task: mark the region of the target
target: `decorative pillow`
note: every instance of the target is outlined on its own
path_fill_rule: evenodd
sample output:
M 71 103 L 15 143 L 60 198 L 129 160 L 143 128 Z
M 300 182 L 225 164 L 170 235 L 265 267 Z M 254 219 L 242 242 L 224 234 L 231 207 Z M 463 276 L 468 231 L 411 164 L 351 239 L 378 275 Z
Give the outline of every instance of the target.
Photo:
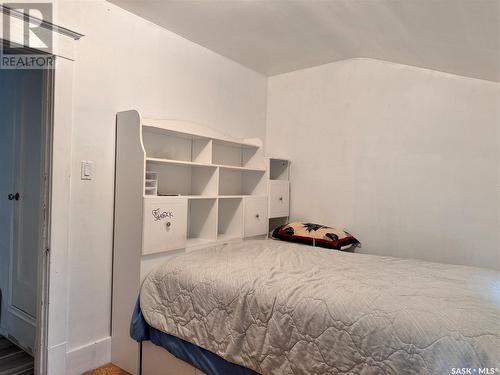
M 339 250 L 346 250 L 360 245 L 360 243 L 357 239 L 347 232 L 334 228 L 312 223 L 293 222 L 287 224 L 281 225 L 272 232 L 272 237 L 281 240 L 300 243 L 315 246 Z

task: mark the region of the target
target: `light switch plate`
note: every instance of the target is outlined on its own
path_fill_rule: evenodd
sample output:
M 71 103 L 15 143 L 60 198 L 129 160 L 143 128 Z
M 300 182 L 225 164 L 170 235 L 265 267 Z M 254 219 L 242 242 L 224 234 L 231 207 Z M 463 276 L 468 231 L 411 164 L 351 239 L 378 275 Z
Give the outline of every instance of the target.
M 81 180 L 92 180 L 93 178 L 93 162 L 91 161 L 82 161 L 81 164 Z

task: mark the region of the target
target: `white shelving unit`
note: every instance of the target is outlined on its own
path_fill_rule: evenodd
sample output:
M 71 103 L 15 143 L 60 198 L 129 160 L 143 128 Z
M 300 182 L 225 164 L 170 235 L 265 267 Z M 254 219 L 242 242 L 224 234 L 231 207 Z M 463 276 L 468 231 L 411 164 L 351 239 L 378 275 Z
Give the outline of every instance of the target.
M 152 267 L 178 252 L 192 251 L 205 246 L 266 234 L 268 229 L 268 198 L 269 182 L 268 167 L 262 152 L 262 142 L 258 139 L 235 139 L 191 122 L 174 120 L 143 119 L 137 111 L 125 111 L 117 114 L 116 173 L 113 278 L 112 361 L 131 373 L 138 373 L 139 357 L 139 345 L 129 337 L 130 320 L 142 280 Z
M 289 221 L 290 207 L 290 160 L 281 158 L 267 157 L 267 167 L 269 179 L 267 187 L 268 191 L 269 203 L 268 215 L 269 219 L 269 232 L 273 230 L 277 227 L 288 222 Z
M 260 146 L 243 141 L 201 137 L 199 134 L 193 135 L 178 132 L 156 127 L 150 121 L 148 126 L 142 126 L 142 135 L 145 152 L 146 174 L 154 173 L 157 177 L 157 197 L 175 197 L 179 199 L 187 199 L 188 221 L 186 240 L 182 247 L 188 248 L 231 239 L 243 238 L 245 233 L 256 232 L 244 227 L 245 223 L 251 225 L 252 220 L 244 221 L 244 216 L 254 214 L 264 221 L 267 215 L 259 210 L 262 201 L 267 201 L 267 172 L 264 159 L 261 154 Z M 175 250 L 179 245 L 172 248 L 168 242 L 156 252 Z M 175 232 L 177 226 L 172 219 L 169 230 Z M 251 197 L 261 200 L 254 203 L 255 199 L 246 201 Z M 267 230 L 254 235 L 265 234 Z
M 267 220 L 267 213 L 260 210 L 263 201 L 267 201 L 268 189 L 268 177 L 266 161 L 262 154 L 262 142 L 257 139 L 246 140 L 231 138 L 187 121 L 143 119 L 136 111 L 128 111 L 117 114 L 118 149 L 121 142 L 120 133 L 124 127 L 130 127 L 134 132 L 136 139 L 127 138 L 126 143 L 134 143 L 138 153 L 127 152 L 126 159 L 134 158 L 143 163 L 144 200 L 155 198 L 154 203 L 162 206 L 168 216 L 168 204 L 186 200 L 186 230 L 185 239 L 180 246 L 177 240 L 174 245 L 167 241 L 156 250 L 148 249 L 148 254 L 207 244 L 230 238 L 244 238 L 246 233 L 256 233 L 255 228 L 245 228 L 245 225 L 253 226 L 252 220 L 243 220 L 253 214 L 256 219 Z M 178 235 L 178 228 L 185 223 L 178 223 L 175 217 L 167 217 L 169 226 L 166 230 L 173 235 Z M 137 174 L 124 164 L 122 169 L 130 175 L 129 185 L 137 182 Z M 143 227 L 148 219 L 163 221 L 167 219 L 144 216 Z M 117 170 L 122 167 L 117 161 Z M 257 234 L 265 234 L 267 230 Z

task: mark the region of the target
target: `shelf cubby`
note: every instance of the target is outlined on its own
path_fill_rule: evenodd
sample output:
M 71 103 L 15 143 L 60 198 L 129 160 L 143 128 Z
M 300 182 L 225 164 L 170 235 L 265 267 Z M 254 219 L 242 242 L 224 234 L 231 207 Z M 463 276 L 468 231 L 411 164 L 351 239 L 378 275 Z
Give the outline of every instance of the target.
M 207 199 L 188 199 L 188 216 L 187 239 L 187 246 L 193 246 L 216 240 L 217 238 L 217 198 L 209 198 Z
M 196 164 L 192 163 L 172 162 L 160 159 L 152 159 L 148 158 L 146 161 L 146 170 L 158 173 L 158 195 L 174 195 L 197 196 L 215 196 L 217 193 L 217 167 L 215 166 Z
M 289 167 L 290 169 L 288 160 L 280 159 L 270 159 L 269 162 L 269 179 L 272 180 L 289 180 L 289 172 L 290 174 Z
M 258 156 L 259 152 L 259 148 L 246 145 L 235 144 L 226 142 L 214 141 L 212 145 L 212 163 L 225 166 L 241 167 L 260 168 L 264 169 L 264 166 L 259 162 L 263 161 Z
M 224 196 L 256 195 L 262 195 L 266 194 L 265 175 L 265 170 L 248 170 L 219 167 L 219 195 Z
M 143 127 L 142 139 L 147 157 L 152 158 L 164 159 L 191 162 L 210 164 L 212 155 L 212 143 L 211 139 L 193 136 L 147 126 Z
M 228 198 L 224 198 L 220 197 L 218 200 L 218 219 L 217 238 L 220 240 L 226 240 L 240 238 L 243 236 L 243 199 L 234 197 Z
M 269 218 L 269 232 L 271 232 L 278 227 L 287 223 L 288 221 L 288 217 L 279 217 L 275 218 Z

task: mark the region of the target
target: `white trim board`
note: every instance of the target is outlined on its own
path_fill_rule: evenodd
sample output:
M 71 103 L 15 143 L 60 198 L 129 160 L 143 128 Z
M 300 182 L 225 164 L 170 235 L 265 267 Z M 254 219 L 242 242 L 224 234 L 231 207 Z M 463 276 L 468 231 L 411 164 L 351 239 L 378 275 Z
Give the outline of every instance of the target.
M 59 344 L 48 348 L 47 359 L 47 364 L 49 369 L 47 373 L 53 375 L 65 375 L 66 371 L 66 347 L 67 345 L 65 341 Z
M 47 343 L 48 356 L 47 367 L 47 374 L 54 375 L 64 374 L 66 366 L 65 361 L 66 353 L 68 310 L 68 260 L 70 215 L 69 214 L 70 192 L 71 158 L 67 155 L 71 155 L 72 139 L 72 96 L 73 66 L 72 61 L 65 59 L 56 59 L 54 98 L 53 150 L 52 159 L 52 187 L 50 248 L 49 301 Z
M 66 375 L 79 375 L 91 369 L 97 368 L 111 362 L 111 337 L 109 336 L 91 343 L 69 350 L 66 354 Z

